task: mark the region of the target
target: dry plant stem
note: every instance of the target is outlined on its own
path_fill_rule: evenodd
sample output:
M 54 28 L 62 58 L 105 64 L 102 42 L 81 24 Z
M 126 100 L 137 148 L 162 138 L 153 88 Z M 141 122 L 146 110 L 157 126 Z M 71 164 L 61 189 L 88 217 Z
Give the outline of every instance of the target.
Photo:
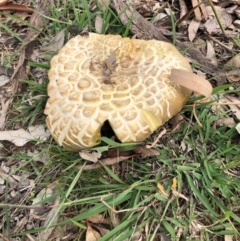
M 230 48 L 222 43 L 214 37 L 206 33 L 205 34 L 206 36 L 213 41 L 223 47 L 230 52 L 233 52 L 233 49 Z
M 204 127 L 203 126 L 199 120 L 196 113 L 196 101 L 193 106 L 193 114 L 196 120 L 200 127 Z
M 202 102 L 194 102 L 194 104 L 192 105 L 187 105 L 185 106 L 192 107 L 193 107 L 193 114 L 196 120 L 200 127 L 202 127 L 203 126 L 199 120 L 196 113 L 196 105 L 199 104 L 204 103 Z M 215 106 L 219 105 L 219 106 L 234 105 L 240 105 L 240 102 L 226 102 L 224 103 L 210 103 L 210 105 Z
M 170 189 L 172 190 L 172 195 L 176 197 L 180 197 L 188 202 L 189 202 L 189 198 L 188 198 L 174 189 Z
M 107 166 L 116 164 L 120 162 L 131 158 L 135 156 L 136 155 L 133 155 L 129 156 L 122 156 L 114 158 L 107 158 L 102 160 L 100 165 L 100 163 L 98 163 L 87 165 L 82 169 L 84 170 L 90 170 L 97 169 L 102 167 L 102 165 L 106 165 Z M 75 166 L 77 169 L 81 169 L 82 167 L 82 165 L 77 165 Z
M 162 184 L 161 185 L 158 181 L 157 186 L 162 195 L 167 198 L 169 197 L 169 195 L 166 191 Z
M 109 205 L 104 201 L 102 197 L 101 196 L 100 201 L 114 213 L 119 213 L 131 211 L 137 211 L 142 210 L 146 207 L 140 207 L 131 209 L 127 209 L 119 210 L 119 211 L 115 209 Z
M 236 106 L 240 105 L 240 102 L 226 102 L 222 103 L 209 103 L 209 105 L 213 106 L 217 106 L 220 105 L 218 106 L 232 105 L 236 105 Z M 197 102 L 195 105 L 195 103 L 192 105 L 185 105 L 185 107 L 195 107 L 197 103 L 198 104 L 202 104 L 205 102 Z
M 200 7 L 204 20 L 206 21 L 208 18 L 209 17 L 207 11 L 203 0 L 200 0 L 200 4 L 201 2 Z
M 0 208 L 4 208 L 5 207 L 9 208 L 24 209 L 40 209 L 47 208 L 51 208 L 54 206 L 48 206 L 44 205 L 46 206 L 40 205 L 31 205 L 33 206 L 23 205 L 12 204 L 4 203 L 0 203 Z
M 35 240 L 30 234 L 26 234 L 27 238 L 31 241 L 35 241 Z
M 5 102 L 6 99 L 2 97 L 1 102 L 0 118 L 0 130 L 3 129 L 4 125 L 5 127 L 5 121 L 7 113 L 8 108 L 11 102 L 12 101 L 8 100 Z
M 187 14 L 188 10 L 187 6 L 185 2 L 185 0 L 179 0 L 180 12 L 180 19 Z
M 0 6 L 0 10 L 6 10 L 21 11 L 31 13 L 35 10 L 31 7 L 29 7 L 17 4 L 6 4 L 8 5 Z
M 11 241 L 9 239 L 2 234 L 0 232 L 0 237 L 5 241 Z
M 151 148 L 155 147 L 161 137 L 165 134 L 166 134 L 167 130 L 166 132 L 166 128 L 164 128 L 160 133 L 153 143 L 150 145 L 146 145 L 147 150 L 148 149 L 152 149 Z

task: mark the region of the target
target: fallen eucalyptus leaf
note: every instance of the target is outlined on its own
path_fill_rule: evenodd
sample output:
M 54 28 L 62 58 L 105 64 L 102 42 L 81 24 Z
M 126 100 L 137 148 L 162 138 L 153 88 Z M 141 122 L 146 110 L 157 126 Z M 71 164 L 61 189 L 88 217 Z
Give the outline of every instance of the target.
M 85 160 L 90 161 L 94 163 L 98 162 L 100 157 L 101 157 L 102 153 L 101 155 L 101 152 L 90 152 L 87 150 L 83 150 L 79 152 L 80 157 Z
M 45 126 L 44 125 L 40 125 L 38 126 L 33 126 L 29 128 L 29 131 L 22 129 L 10 131 L 1 131 L 0 134 L 0 140 L 4 140 L 9 141 L 16 145 L 17 146 L 23 146 L 28 142 L 37 139 L 44 141 L 50 136 L 50 132 L 47 130 L 45 130 Z
M 99 233 L 93 229 L 89 223 L 90 222 L 87 222 L 87 226 L 86 239 L 84 240 L 89 241 L 98 241 L 100 237 L 101 237 Z

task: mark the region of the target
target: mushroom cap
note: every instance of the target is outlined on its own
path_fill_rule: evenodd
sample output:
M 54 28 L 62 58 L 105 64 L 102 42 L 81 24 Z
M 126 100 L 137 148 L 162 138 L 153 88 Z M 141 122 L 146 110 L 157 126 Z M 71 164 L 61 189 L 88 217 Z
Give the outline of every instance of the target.
M 107 119 L 120 142 L 133 142 L 142 141 L 179 111 L 186 102 L 192 91 L 169 80 L 172 69 L 180 69 L 192 72 L 191 66 L 185 57 L 181 55 L 172 44 L 155 40 L 144 40 L 124 38 L 118 35 L 102 35 L 90 33 L 86 36 L 77 36 L 71 39 L 67 43 L 50 62 L 51 67 L 48 73 L 49 83 L 47 91 L 49 97 L 44 112 L 47 116 L 46 121 L 48 128 L 59 145 L 68 150 L 75 151 L 90 148 L 100 143 L 101 133 L 101 128 Z

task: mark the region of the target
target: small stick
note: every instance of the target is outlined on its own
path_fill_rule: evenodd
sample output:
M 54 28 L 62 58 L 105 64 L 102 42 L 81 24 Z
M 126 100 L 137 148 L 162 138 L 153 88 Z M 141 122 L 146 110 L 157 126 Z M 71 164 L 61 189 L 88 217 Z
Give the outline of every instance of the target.
M 115 158 L 108 158 L 101 160 L 101 164 L 99 163 L 91 164 L 87 165 L 82 169 L 85 170 L 90 170 L 97 169 L 102 167 L 102 165 L 106 165 L 107 166 L 116 164 L 122 161 L 126 160 L 135 156 L 136 155 L 133 155 L 129 156 L 122 156 Z M 82 167 L 82 165 L 77 165 L 75 166 L 77 169 L 81 169 Z
M 148 149 L 152 149 L 151 148 L 155 147 L 160 138 L 165 134 L 166 134 L 166 128 L 164 128 L 160 133 L 153 143 L 150 145 L 146 145 L 147 150 Z

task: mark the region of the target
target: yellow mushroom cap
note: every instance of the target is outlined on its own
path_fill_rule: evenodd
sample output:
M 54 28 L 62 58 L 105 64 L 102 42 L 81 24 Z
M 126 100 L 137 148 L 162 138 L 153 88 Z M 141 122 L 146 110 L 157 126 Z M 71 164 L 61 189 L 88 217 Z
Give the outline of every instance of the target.
M 191 66 L 185 57 L 181 55 L 175 47 L 168 43 L 155 40 L 143 40 L 124 38 L 118 35 L 102 35 L 90 33 L 86 36 L 77 36 L 71 39 L 67 43 L 51 61 L 51 67 L 48 73 L 49 78 L 48 93 L 49 98 L 44 112 L 47 116 L 46 123 L 54 138 L 58 144 L 68 150 L 76 151 L 89 148 L 99 144 L 101 136 L 101 128 L 105 121 L 109 122 L 118 139 L 123 142 L 135 142 L 144 140 L 154 131 L 174 115 L 179 112 L 191 94 L 191 90 L 178 85 L 168 80 L 172 69 L 180 69 L 192 72 Z

